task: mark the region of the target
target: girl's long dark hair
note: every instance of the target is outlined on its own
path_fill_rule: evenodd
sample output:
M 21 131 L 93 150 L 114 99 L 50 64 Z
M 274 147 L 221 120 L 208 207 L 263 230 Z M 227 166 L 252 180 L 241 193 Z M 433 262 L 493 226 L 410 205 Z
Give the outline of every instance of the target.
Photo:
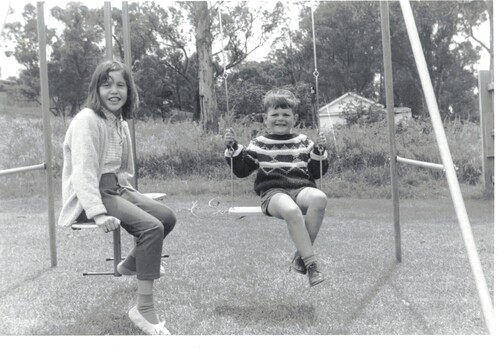
M 122 108 L 121 113 L 124 119 L 132 119 L 134 114 L 138 108 L 139 104 L 139 100 L 138 95 L 131 72 L 126 65 L 116 60 L 105 60 L 98 64 L 93 74 L 89 85 L 88 96 L 85 103 L 87 107 L 91 109 L 100 116 L 105 119 L 106 118 L 102 111 L 104 105 L 100 98 L 99 89 L 100 86 L 109 79 L 109 72 L 121 71 L 127 86 L 127 90 L 128 94 L 126 102 Z

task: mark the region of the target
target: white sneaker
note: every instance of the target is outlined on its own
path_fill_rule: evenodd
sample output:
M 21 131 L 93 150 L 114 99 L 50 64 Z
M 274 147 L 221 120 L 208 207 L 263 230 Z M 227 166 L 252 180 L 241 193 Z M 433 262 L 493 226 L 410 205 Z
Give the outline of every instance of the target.
M 158 324 L 152 324 L 145 319 L 140 313 L 136 305 L 129 310 L 128 314 L 130 319 L 135 326 L 142 330 L 145 334 L 150 335 L 171 335 L 168 329 L 164 326 L 165 322 L 164 321 Z
M 117 270 L 121 275 L 130 276 L 138 274 L 136 272 L 136 271 L 128 269 L 129 268 L 124 267 L 123 262 L 124 264 L 124 260 L 122 260 L 117 266 Z M 160 266 L 160 277 L 163 277 L 165 274 L 165 270 L 162 264 Z

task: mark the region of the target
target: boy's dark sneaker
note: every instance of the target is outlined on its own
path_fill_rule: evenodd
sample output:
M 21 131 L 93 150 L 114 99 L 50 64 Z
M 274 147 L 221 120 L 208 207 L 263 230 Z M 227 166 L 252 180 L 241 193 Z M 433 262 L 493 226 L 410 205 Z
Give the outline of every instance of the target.
M 291 269 L 301 274 L 306 274 L 306 267 L 300 255 L 296 252 L 292 261 L 290 265 L 289 272 Z
M 325 279 L 323 275 L 318 269 L 317 264 L 314 262 L 308 266 L 307 271 L 309 279 L 309 282 L 311 287 L 316 285 L 324 281 Z

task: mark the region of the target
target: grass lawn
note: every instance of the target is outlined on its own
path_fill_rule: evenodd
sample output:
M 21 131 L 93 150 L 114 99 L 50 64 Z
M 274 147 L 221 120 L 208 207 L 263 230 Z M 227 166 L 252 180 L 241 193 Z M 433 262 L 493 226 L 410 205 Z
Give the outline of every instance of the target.
M 304 335 L 381 335 L 412 334 L 471 335 L 488 333 L 481 312 L 479 300 L 451 200 L 447 198 L 434 200 L 405 200 L 401 201 L 402 263 L 395 262 L 391 201 L 383 199 L 330 199 L 322 230 L 315 244 L 315 249 L 327 278 L 326 282 L 310 289 L 307 277 L 289 271 L 288 266 L 294 250 L 284 223 L 276 219 L 259 217 L 233 218 L 207 205 L 212 196 L 188 197 L 174 195 L 163 201 L 177 213 L 178 225 L 165 241 L 163 252 L 171 256 L 164 260 L 166 275 L 155 283 L 156 308 L 172 333 L 178 335 Z M 140 335 L 127 318 L 127 310 L 135 303 L 136 283 L 134 278 L 105 276 L 83 277 L 82 271 L 112 270 L 112 263 L 103 260 L 112 254 L 112 236 L 98 231 L 76 231 L 57 227 L 58 267 L 50 268 L 45 198 L 0 200 L 1 241 L 0 246 L 0 305 L 1 335 Z M 466 205 L 487 283 L 493 294 L 493 201 L 466 200 Z M 123 253 L 127 252 L 132 244 L 131 236 L 123 233 Z M 259 200 L 254 196 L 241 199 L 243 204 L 256 204 Z M 228 197 L 223 197 L 219 209 L 226 209 Z M 56 212 L 60 211 L 60 201 L 56 206 Z

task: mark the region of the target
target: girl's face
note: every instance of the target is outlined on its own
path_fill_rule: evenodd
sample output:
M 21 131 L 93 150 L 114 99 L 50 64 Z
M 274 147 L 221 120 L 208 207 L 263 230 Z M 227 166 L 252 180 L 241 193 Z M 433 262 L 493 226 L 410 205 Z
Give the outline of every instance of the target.
M 292 130 L 293 126 L 295 122 L 295 116 L 291 108 L 269 108 L 266 113 L 265 124 L 269 130 L 270 134 L 283 135 L 290 134 Z
M 109 74 L 108 80 L 102 83 L 99 87 L 99 95 L 102 102 L 106 108 L 117 116 L 119 116 L 122 108 L 125 104 L 127 100 L 127 95 L 128 91 L 126 82 L 121 71 L 110 71 Z

